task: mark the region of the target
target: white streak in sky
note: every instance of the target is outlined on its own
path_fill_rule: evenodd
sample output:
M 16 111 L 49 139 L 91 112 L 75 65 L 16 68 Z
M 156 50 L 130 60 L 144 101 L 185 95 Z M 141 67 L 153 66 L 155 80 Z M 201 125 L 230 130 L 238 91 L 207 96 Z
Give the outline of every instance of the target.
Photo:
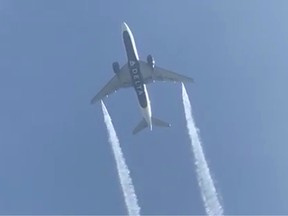
M 192 149 L 194 154 L 197 177 L 199 186 L 201 191 L 202 199 L 203 199 L 206 212 L 209 215 L 223 215 L 223 209 L 219 201 L 215 186 L 214 185 L 213 180 L 210 174 L 209 168 L 202 148 L 199 135 L 192 116 L 192 111 L 190 101 L 185 88 L 184 84 L 182 82 L 182 97 L 184 108 L 187 125 L 188 132 L 191 140 Z
M 101 100 L 103 115 L 104 113 L 104 119 L 107 129 L 108 133 L 109 141 L 111 145 L 116 163 L 117 167 L 118 174 L 124 197 L 126 206 L 128 211 L 129 216 L 136 216 L 140 215 L 140 207 L 139 207 L 133 184 L 130 176 L 130 172 L 126 164 L 125 159 L 122 152 L 118 138 L 111 120 L 111 118 L 103 102 Z

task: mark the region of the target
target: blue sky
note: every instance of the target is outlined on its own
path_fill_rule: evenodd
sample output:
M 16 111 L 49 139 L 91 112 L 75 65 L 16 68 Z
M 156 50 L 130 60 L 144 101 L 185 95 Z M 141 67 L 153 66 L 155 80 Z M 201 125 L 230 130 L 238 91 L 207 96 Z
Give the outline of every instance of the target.
M 287 52 L 288 48 L 287 1 L 155 1 L 76 1 L 0 0 L 0 7 L 0 120 L 0 214 L 127 214 L 119 183 L 114 160 L 108 140 L 100 104 L 90 105 L 90 100 L 105 83 L 113 76 L 112 63 L 117 60 L 121 65 L 125 63 L 126 57 L 121 36 L 121 22 L 126 21 L 134 35 L 140 58 L 145 59 L 148 54 L 152 54 L 158 65 L 192 77 L 196 83 L 186 86 L 192 104 L 194 117 L 199 129 L 204 149 L 226 214 L 288 214 L 287 200 L 288 196 L 287 121 L 288 112 L 287 93 L 288 69 Z M 134 89 L 123 89 L 110 96 L 105 102 L 110 113 L 128 164 L 143 214 L 205 214 L 197 184 L 192 153 L 186 128 L 181 98 L 181 84 L 157 83 L 148 86 L 154 116 L 170 122 L 173 126 L 169 129 L 146 130 L 134 136 L 130 133 L 141 118 Z

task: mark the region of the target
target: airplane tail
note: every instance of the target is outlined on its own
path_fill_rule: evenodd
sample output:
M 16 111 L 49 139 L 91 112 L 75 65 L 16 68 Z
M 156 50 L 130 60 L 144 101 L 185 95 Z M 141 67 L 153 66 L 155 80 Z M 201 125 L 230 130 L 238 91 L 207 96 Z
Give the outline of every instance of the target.
M 156 118 L 152 117 L 151 119 L 152 121 L 152 125 L 153 125 L 161 127 L 171 127 L 171 124 L 168 123 Z M 135 134 L 147 127 L 148 125 L 145 119 L 143 118 L 134 129 L 133 132 L 133 134 Z

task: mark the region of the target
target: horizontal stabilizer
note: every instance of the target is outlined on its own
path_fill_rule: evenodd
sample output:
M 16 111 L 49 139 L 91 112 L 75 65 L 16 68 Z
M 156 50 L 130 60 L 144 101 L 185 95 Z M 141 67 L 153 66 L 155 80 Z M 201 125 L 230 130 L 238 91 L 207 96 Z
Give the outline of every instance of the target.
M 148 126 L 148 125 L 145 119 L 143 118 L 138 124 L 133 131 L 133 134 L 136 134 L 137 133 Z
M 151 119 L 152 121 L 152 125 L 158 126 L 161 127 L 171 127 L 171 124 L 168 123 L 156 118 L 152 117 Z M 144 129 L 147 127 L 148 127 L 148 125 L 145 119 L 143 118 L 138 124 L 133 131 L 133 134 L 135 134 Z
M 163 127 L 171 127 L 171 124 L 168 123 L 156 118 L 152 117 L 152 124 L 156 126 Z

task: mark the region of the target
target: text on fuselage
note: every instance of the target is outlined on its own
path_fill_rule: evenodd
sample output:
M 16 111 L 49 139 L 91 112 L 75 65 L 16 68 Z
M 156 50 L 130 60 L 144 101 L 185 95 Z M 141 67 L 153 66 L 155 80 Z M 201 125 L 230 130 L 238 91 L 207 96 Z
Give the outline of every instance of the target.
M 134 61 L 129 61 L 129 64 L 130 72 L 133 84 L 138 96 L 142 95 L 144 93 L 144 89 L 142 77 L 140 73 L 139 67 L 139 63 Z

